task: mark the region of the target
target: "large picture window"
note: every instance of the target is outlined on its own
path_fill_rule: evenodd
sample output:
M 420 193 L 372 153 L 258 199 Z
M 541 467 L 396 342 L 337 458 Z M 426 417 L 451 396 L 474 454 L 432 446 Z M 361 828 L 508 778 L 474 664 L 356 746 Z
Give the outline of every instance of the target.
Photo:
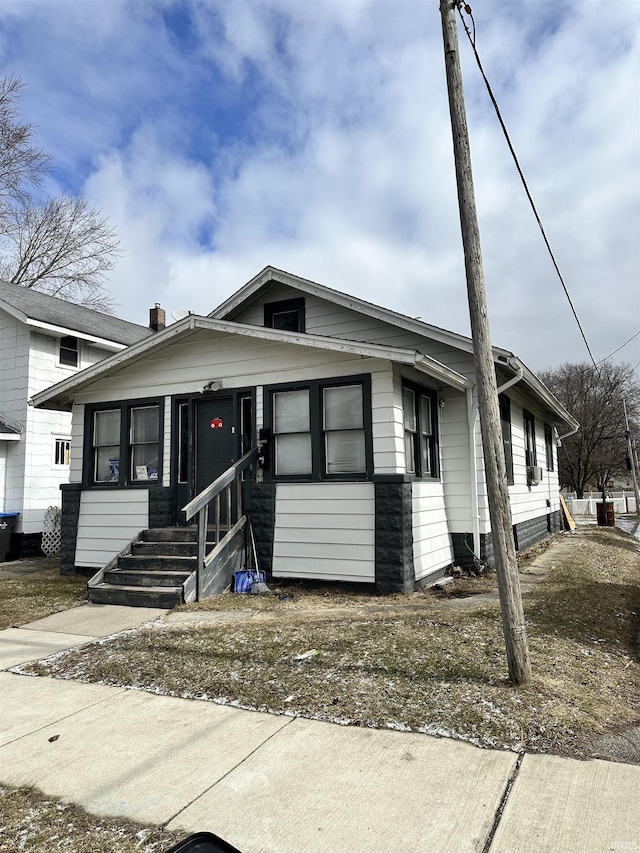
M 88 409 L 86 435 L 91 437 L 86 453 L 86 480 L 92 484 L 126 485 L 158 480 L 161 455 L 160 427 L 161 417 L 161 405 L 156 402 L 135 403 L 114 405 L 108 408 Z
M 407 473 L 423 478 L 438 477 L 438 452 L 437 431 L 435 421 L 435 394 L 416 387 L 403 386 L 403 411 L 405 455 L 405 464 Z
M 315 381 L 300 387 L 284 387 L 272 390 L 268 396 L 273 443 L 273 476 L 300 479 L 364 479 L 372 469 L 369 378 L 348 379 L 342 383 Z

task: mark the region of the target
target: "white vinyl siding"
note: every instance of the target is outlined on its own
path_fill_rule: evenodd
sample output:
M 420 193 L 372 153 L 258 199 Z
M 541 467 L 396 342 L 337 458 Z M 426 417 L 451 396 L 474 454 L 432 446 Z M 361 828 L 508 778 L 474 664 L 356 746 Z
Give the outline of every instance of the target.
M 233 317 L 234 321 L 255 325 L 264 325 L 264 304 L 303 296 L 305 301 L 306 332 L 312 334 L 414 349 L 429 355 L 464 375 L 473 376 L 473 357 L 471 353 L 423 336 L 361 313 L 355 309 L 346 308 L 314 295 L 307 294 L 275 281 L 267 292 L 263 293 L 258 300 Z
M 81 497 L 75 559 L 75 565 L 79 567 L 102 568 L 140 531 L 148 528 L 148 491 L 144 489 L 127 490 L 123 489 L 84 491 Z
M 54 464 L 55 439 L 71 435 L 72 414 L 66 412 L 35 409 L 27 405 L 28 398 L 76 372 L 78 368 L 59 365 L 60 338 L 31 328 L 0 309 L 0 362 L 2 369 L 0 380 L 0 412 L 15 422 L 24 426 L 24 433 L 7 454 L 4 482 L 4 508 L 20 512 L 19 531 L 28 534 L 41 532 L 47 507 L 61 505 L 60 485 L 67 482 L 74 473 L 74 464 L 82 454 L 81 443 L 72 448 L 70 467 Z M 80 346 L 81 361 L 78 367 L 84 367 L 104 357 L 107 352 L 96 347 Z
M 441 395 L 445 406 L 439 410 L 441 474 L 445 504 L 451 532 L 467 533 L 473 529 L 472 514 L 472 479 L 470 471 L 469 432 L 467 414 L 466 399 L 464 395 L 452 391 L 448 394 Z M 481 467 L 481 455 L 480 436 L 476 435 L 477 448 Z
M 375 510 L 374 487 L 371 483 L 292 484 L 276 485 L 276 501 L 273 568 L 273 577 L 371 583 L 375 582 Z
M 413 507 L 412 518 L 415 579 L 419 581 L 445 567 L 453 563 L 453 554 L 446 514 L 442 484 L 438 482 L 413 482 L 412 487 L 412 499 Z

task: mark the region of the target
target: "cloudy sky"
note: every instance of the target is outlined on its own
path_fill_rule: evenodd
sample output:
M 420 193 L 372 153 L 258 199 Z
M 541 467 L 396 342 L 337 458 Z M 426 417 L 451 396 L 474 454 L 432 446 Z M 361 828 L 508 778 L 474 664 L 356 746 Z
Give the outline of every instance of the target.
M 37 126 L 37 141 L 54 159 L 48 191 L 84 192 L 116 228 L 124 251 L 108 283 L 120 316 L 146 325 L 151 304 L 205 314 L 268 264 L 467 335 L 469 324 L 445 78 L 438 0 L 3 0 L 0 10 L 0 71 L 22 77 L 21 117 Z M 595 359 L 605 358 L 640 330 L 640 1 L 631 0 L 472 0 L 478 49 Z M 460 42 L 493 343 L 517 353 L 534 371 L 589 357 L 536 225 L 462 28 Z M 640 334 L 613 357 L 634 365 L 640 361 Z

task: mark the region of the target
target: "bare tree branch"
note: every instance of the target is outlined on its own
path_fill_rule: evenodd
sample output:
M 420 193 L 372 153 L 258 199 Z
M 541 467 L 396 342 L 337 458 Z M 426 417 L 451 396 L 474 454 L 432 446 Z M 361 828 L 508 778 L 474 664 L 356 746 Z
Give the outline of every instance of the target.
M 617 365 L 612 362 L 602 362 L 597 369 L 588 363 L 568 364 L 543 372 L 540 378 L 581 424 L 580 432 L 564 439 L 558 453 L 560 482 L 581 497 L 586 489 L 593 487 L 601 490 L 609 480 L 621 474 L 626 475 L 627 444 L 622 399 L 626 400 L 630 424 L 637 432 L 640 413 L 640 384 L 636 381 L 632 366 L 625 364 Z
M 49 167 L 49 157 L 32 143 L 33 131 L 31 125 L 19 123 L 17 105 L 22 84 L 18 78 L 6 76 L 0 79 L 0 276 L 6 280 L 103 311 L 112 311 L 114 302 L 105 289 L 105 279 L 119 253 L 119 243 L 115 233 L 98 211 L 90 208 L 84 196 L 64 196 L 41 200 L 34 196 L 33 190 L 41 187 L 43 177 Z
M 0 79 L 0 205 L 4 205 L 17 199 L 24 200 L 31 186 L 39 187 L 43 176 L 49 168 L 50 158 L 39 148 L 32 144 L 33 130 L 31 125 L 20 123 L 18 119 L 17 104 L 23 84 L 18 78 L 7 76 Z

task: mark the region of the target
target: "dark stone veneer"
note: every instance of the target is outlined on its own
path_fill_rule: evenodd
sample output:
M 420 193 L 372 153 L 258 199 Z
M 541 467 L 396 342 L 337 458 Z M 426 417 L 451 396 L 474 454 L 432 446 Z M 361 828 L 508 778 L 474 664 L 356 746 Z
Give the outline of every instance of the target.
M 273 545 L 275 525 L 275 502 L 276 484 L 271 482 L 264 482 L 260 483 L 253 482 L 246 484 L 249 488 L 248 513 L 252 523 L 258 559 L 259 568 L 270 575 L 272 571 L 273 557 Z M 251 548 L 250 541 L 247 548 Z
M 514 525 L 514 538 L 517 551 L 525 550 L 552 533 L 559 532 L 562 528 L 560 511 L 557 510 Z M 469 532 L 462 534 L 452 534 L 455 563 L 463 568 L 470 568 L 474 563 L 473 550 L 473 534 Z M 491 534 L 480 534 L 480 559 L 493 567 L 494 548 Z
M 381 593 L 411 593 L 415 587 L 415 576 L 413 555 L 412 506 L 412 482 L 383 481 L 374 483 L 375 489 L 375 582 L 376 590 Z

